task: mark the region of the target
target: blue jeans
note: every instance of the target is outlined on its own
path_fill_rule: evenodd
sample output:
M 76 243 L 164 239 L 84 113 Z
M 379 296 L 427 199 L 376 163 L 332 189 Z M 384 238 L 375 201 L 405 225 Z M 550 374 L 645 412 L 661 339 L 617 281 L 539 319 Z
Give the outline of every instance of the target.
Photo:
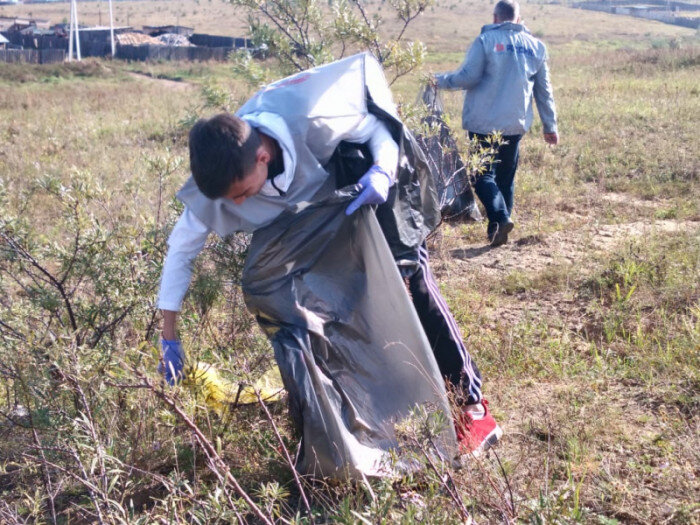
M 513 209 L 514 180 L 519 158 L 519 143 L 522 135 L 502 136 L 506 142 L 500 146 L 494 160 L 488 167 L 487 171 L 477 177 L 474 186 L 474 190 L 484 206 L 489 222 L 504 222 L 509 219 Z M 488 136 L 469 132 L 470 139 L 476 137 L 486 147 L 485 142 Z

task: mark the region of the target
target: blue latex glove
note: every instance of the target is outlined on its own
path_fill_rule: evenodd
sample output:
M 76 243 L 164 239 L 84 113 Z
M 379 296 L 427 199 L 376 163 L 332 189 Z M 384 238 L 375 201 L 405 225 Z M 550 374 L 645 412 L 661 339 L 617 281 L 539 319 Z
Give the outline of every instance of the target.
M 350 215 L 356 211 L 360 206 L 367 204 L 381 204 L 387 201 L 389 189 L 393 182 L 388 174 L 382 168 L 377 165 L 373 165 L 360 179 L 358 183 L 363 191 L 360 194 L 346 209 L 346 215 Z
M 182 371 L 184 364 L 185 355 L 180 340 L 169 340 L 161 339 L 161 345 L 163 361 L 158 367 L 158 372 L 163 374 L 168 384 L 173 385 L 182 378 Z

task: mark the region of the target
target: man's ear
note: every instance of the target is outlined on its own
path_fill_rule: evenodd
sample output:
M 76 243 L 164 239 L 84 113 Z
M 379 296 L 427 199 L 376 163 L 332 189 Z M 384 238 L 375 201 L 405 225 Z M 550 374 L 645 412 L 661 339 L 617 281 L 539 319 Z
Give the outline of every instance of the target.
M 256 162 L 262 162 L 268 165 L 271 159 L 271 156 L 267 149 L 262 146 L 264 145 L 260 145 L 256 152 Z

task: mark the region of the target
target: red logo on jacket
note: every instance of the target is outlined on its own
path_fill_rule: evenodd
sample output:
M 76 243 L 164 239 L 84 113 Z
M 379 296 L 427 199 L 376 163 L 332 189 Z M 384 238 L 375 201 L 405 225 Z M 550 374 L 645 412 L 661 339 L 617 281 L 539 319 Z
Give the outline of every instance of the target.
M 496 43 L 494 47 L 494 51 L 497 52 L 501 52 L 505 51 L 505 47 L 504 44 L 500 43 Z

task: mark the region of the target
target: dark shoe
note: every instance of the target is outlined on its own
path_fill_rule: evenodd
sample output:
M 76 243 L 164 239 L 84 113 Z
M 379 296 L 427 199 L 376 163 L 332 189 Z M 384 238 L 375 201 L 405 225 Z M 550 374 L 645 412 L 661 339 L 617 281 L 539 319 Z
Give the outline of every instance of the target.
M 490 242 L 492 247 L 500 246 L 508 242 L 508 234 L 514 229 L 514 224 L 512 220 L 508 219 L 507 221 L 495 223 L 496 229 Z
M 489 222 L 487 228 L 487 239 L 489 243 L 492 243 L 498 229 L 498 222 Z

